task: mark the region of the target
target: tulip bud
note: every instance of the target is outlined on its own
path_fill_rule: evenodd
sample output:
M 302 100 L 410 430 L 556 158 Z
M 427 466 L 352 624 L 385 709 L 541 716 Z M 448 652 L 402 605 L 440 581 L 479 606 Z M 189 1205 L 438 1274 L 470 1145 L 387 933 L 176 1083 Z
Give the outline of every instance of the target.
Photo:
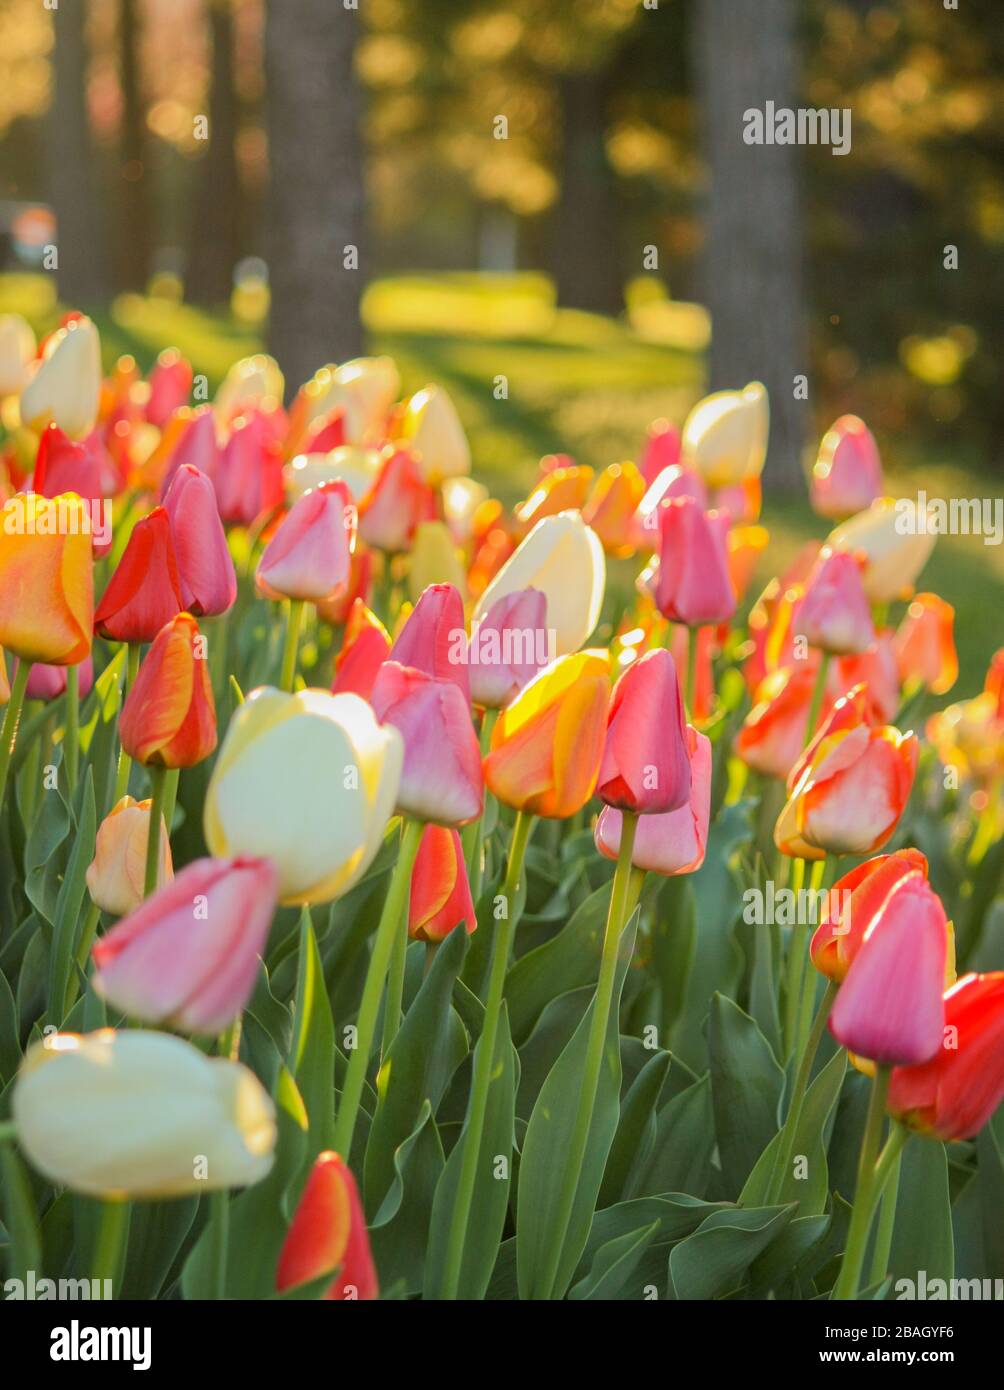
M 47 497 L 56 497 L 62 493 L 72 492 L 89 501 L 96 501 L 118 492 L 120 484 L 115 469 L 97 431 L 80 441 L 72 441 L 54 424 L 50 424 L 41 432 L 32 482 L 32 491 Z
M 865 862 L 837 880 L 827 895 L 820 922 L 810 943 L 810 956 L 815 969 L 837 984 L 842 982 L 859 949 L 865 935 L 890 897 L 911 874 L 928 877 L 928 864 L 925 856 L 915 849 L 907 848 Z
M 377 357 L 363 357 L 350 360 L 338 366 L 332 375 L 334 384 L 344 399 L 350 440 L 364 441 L 385 437 L 387 417 L 400 392 L 400 377 L 394 358 L 385 355 Z
M 409 593 L 414 601 L 431 585 L 448 584 L 463 594 L 466 590 L 463 560 L 446 523 L 436 520 L 419 522 L 413 538 L 408 577 Z
M 92 981 L 97 992 L 128 1016 L 194 1033 L 218 1034 L 242 1013 L 254 987 L 277 900 L 278 874 L 270 860 L 245 858 L 222 860 L 203 858 L 190 863 L 171 882 L 141 902 L 134 911 L 93 946 L 96 971 Z
M 747 766 L 766 776 L 785 779 L 800 756 L 806 742 L 812 694 L 816 679 L 816 671 L 805 663 L 800 665 L 783 667 L 767 676 L 757 689 L 754 706 L 747 715 L 735 739 L 735 752 Z
M 379 1296 L 378 1282 L 367 1233 L 365 1217 L 353 1175 L 340 1156 L 331 1151 L 323 1151 L 315 1161 L 294 1214 L 281 1251 L 276 1272 L 276 1288 L 280 1292 L 320 1278 L 327 1270 L 334 1274 L 333 1281 L 321 1296 L 322 1300 L 373 1300 Z
M 297 455 L 283 470 L 284 483 L 289 496 L 294 499 L 326 482 L 342 480 L 348 488 L 353 499 L 358 503 L 367 495 L 377 478 L 383 461 L 383 454 L 380 450 L 355 446 L 345 446 L 334 449 L 326 454 Z
M 471 719 L 469 703 L 458 685 L 451 680 L 439 679 L 390 659 L 381 668 L 374 683 L 371 702 L 379 722 L 396 727 L 404 741 L 404 760 L 397 797 L 397 809 L 403 815 L 448 826 L 461 826 L 480 816 L 483 806 L 483 784 L 480 750 Z
M 443 941 L 462 921 L 470 935 L 476 928 L 477 922 L 460 835 L 456 829 L 428 824 L 424 830 L 413 869 L 411 881 L 408 931 L 413 939 L 434 942 Z
M 348 489 L 342 480 L 322 484 L 298 499 L 268 542 L 256 571 L 256 583 L 260 592 L 272 599 L 287 598 L 314 602 L 331 600 L 348 587 L 351 568 L 351 553 L 355 544 L 356 514 Z
M 400 429 L 400 437 L 407 441 L 418 459 L 427 480 L 435 484 L 445 478 L 469 473 L 471 465 L 469 445 L 454 404 L 448 394 L 440 386 L 428 385 L 411 397 L 405 410 Z
M 213 480 L 220 517 L 224 522 L 250 526 L 280 506 L 283 500 L 283 468 L 281 455 L 269 436 L 267 422 L 262 414 L 256 413 L 247 418 L 238 420 L 223 450 Z
M 600 475 L 588 499 L 582 509 L 583 520 L 594 530 L 608 553 L 620 556 L 629 555 L 634 548 L 630 535 L 631 522 L 645 494 L 646 489 L 643 477 L 632 462 L 609 465 Z
M 812 507 L 820 516 L 837 520 L 849 517 L 868 508 L 883 492 L 881 461 L 875 439 L 862 420 L 851 414 L 839 418 L 824 435 L 812 473 L 810 497 Z
M 92 902 L 102 911 L 116 917 L 124 917 L 144 900 L 145 860 L 147 849 L 152 801 L 148 799 L 138 802 L 127 795 L 118 801 L 99 826 L 96 837 L 94 858 L 86 872 L 86 883 Z M 157 884 L 162 886 L 172 878 L 172 859 L 167 828 L 162 819 Z
M 692 498 L 676 498 L 663 504 L 659 512 L 660 540 L 658 559 L 639 581 L 639 587 L 648 588 L 664 618 L 691 627 L 728 621 L 735 612 L 736 599 L 729 575 L 726 542 L 729 519 L 714 512 L 705 513 Z
M 884 629 L 876 634 L 875 641 L 862 653 L 838 657 L 833 661 L 827 680 L 827 698 L 832 699 L 854 687 L 862 686 L 865 696 L 864 704 L 869 722 L 888 723 L 894 719 L 900 707 L 900 685 L 891 630 Z
M 1004 648 L 1000 648 L 993 656 L 988 666 L 984 684 L 984 693 L 990 697 L 994 707 L 995 716 L 1000 719 L 1004 719 Z
M 163 429 L 172 413 L 187 403 L 193 382 L 193 370 L 191 364 L 174 348 L 168 348 L 160 353 L 149 377 L 149 395 L 145 411 L 147 420 L 159 429 Z
M 0 512 L 0 645 L 26 661 L 63 666 L 80 664 L 90 653 L 94 618 L 93 595 L 93 563 L 90 517 L 80 498 L 70 493 L 51 500 L 34 494 L 19 494 L 9 499 Z
M 94 615 L 94 629 L 106 639 L 137 643 L 151 643 L 163 627 L 183 610 L 180 579 L 168 515 L 164 507 L 158 506 L 136 524 Z
M 712 753 L 709 739 L 688 725 L 686 729 L 686 746 L 690 777 L 688 801 L 677 809 L 659 814 L 643 814 L 638 821 L 632 853 L 632 865 L 639 870 L 672 876 L 695 872 L 704 861 L 710 816 Z M 598 817 L 594 833 L 595 846 L 606 858 L 618 860 L 623 822 L 623 812 L 606 805 Z
M 610 806 L 643 814 L 672 812 L 687 805 L 691 789 L 691 773 L 682 700 L 674 660 L 666 649 L 654 649 L 629 666 L 615 684 L 609 710 L 606 740 L 596 788 L 597 795 Z
M 640 469 L 647 487 L 651 487 L 657 477 L 666 470 L 679 464 L 681 452 L 681 439 L 679 430 L 667 420 L 661 418 L 654 421 L 649 428 L 640 465 Z
M 863 579 L 865 591 L 871 602 L 880 604 L 911 595 L 915 581 L 934 548 L 938 530 L 912 500 L 884 497 L 836 527 L 827 540 L 827 545 L 834 550 L 862 550 L 866 558 Z
M 217 857 L 268 856 L 279 870 L 279 890 L 283 904 L 327 902 L 346 893 L 363 875 L 379 849 L 396 800 L 404 747 L 396 730 L 379 727 L 371 707 L 358 696 L 310 689 L 288 694 L 266 687 L 253 691 L 233 715 L 216 761 L 205 800 L 205 836 L 210 853 Z
M 643 496 L 631 523 L 630 540 L 635 549 L 647 553 L 658 551 L 660 542 L 660 520 L 662 504 L 677 497 L 692 497 L 706 511 L 708 504 L 708 491 L 701 476 L 693 470 L 678 465 L 663 469 L 651 483 Z
M 352 692 L 368 700 L 378 671 L 390 652 L 390 639 L 382 623 L 366 606 L 362 599 L 357 598 L 350 611 L 341 648 L 335 659 L 336 674 L 332 687 L 332 693 Z
M 443 515 L 455 543 L 464 546 L 475 538 L 479 516 L 485 504 L 489 502 L 488 488 L 468 477 L 455 477 L 444 481 L 441 488 Z
M 234 603 L 237 593 L 236 574 L 218 512 L 215 491 L 210 480 L 193 465 L 185 464 L 176 472 L 164 499 L 164 508 L 169 519 L 178 572 L 181 597 L 184 608 L 197 616 L 214 616 L 227 611 Z
M 175 768 L 191 766 L 205 759 L 216 747 L 217 735 L 215 707 L 204 642 L 194 618 L 181 612 L 161 629 L 140 665 L 135 682 L 127 694 L 119 719 L 121 745 L 129 757 L 142 764 Z
M 227 421 L 252 409 L 262 409 L 272 402 L 282 402 L 285 391 L 284 377 L 275 359 L 269 355 L 258 353 L 241 359 L 231 365 L 215 397 L 215 412 L 220 420 Z
M 39 433 L 49 422 L 53 422 L 72 439 L 80 439 L 91 431 L 97 418 L 101 383 L 100 345 L 96 328 L 89 318 L 79 317 L 53 333 L 46 343 L 41 361 L 21 396 L 20 412 L 22 423 Z
M 933 593 L 922 593 L 912 601 L 892 640 L 900 682 L 916 682 L 938 695 L 946 693 L 954 684 L 958 675 L 958 661 L 953 636 L 955 610 L 952 606 Z
M 682 432 L 682 460 L 699 471 L 709 486 L 720 487 L 760 475 L 766 456 L 769 422 L 767 390 L 757 381 L 746 386 L 743 391 L 719 391 L 704 398 L 693 407 L 684 424 Z
M 501 708 L 506 706 L 555 655 L 546 626 L 546 597 L 536 589 L 511 592 L 498 599 L 472 629 L 469 645 L 469 671 L 472 701 L 485 708 Z
M 13 1091 L 12 1110 L 20 1147 L 34 1167 L 49 1181 L 78 1192 L 106 1198 L 157 1199 L 249 1185 L 260 1181 L 271 1169 L 276 1138 L 274 1105 L 255 1075 L 242 1064 L 207 1056 L 185 1040 L 156 1031 L 106 1029 L 88 1034 L 55 1033 L 29 1047 L 19 1069 Z
M 163 501 L 179 470 L 187 466 L 196 469 L 208 478 L 213 479 L 218 472 L 221 454 L 216 431 L 216 421 L 211 407 L 203 405 L 190 414 L 185 428 L 168 458 L 166 470 L 161 480 L 160 496 Z
M 390 660 L 423 672 L 438 679 L 453 681 L 459 688 L 466 704 L 470 704 L 466 634 L 463 603 L 459 592 L 451 584 L 433 584 L 425 589 L 394 642 L 389 655 Z
M 869 603 L 864 592 L 858 559 L 851 553 L 828 550 L 825 546 L 806 581 L 804 592 L 792 616 L 793 627 L 810 645 L 830 654 L 840 655 L 863 652 L 874 640 L 875 635 Z
M 58 698 L 67 690 L 67 667 L 34 663 L 31 668 L 26 688 L 26 698 L 50 702 Z M 78 666 L 78 699 L 83 700 L 93 687 L 93 660 L 90 653 Z
M 545 472 L 528 497 L 514 509 L 514 517 L 518 527 L 518 534 L 523 535 L 543 518 L 557 515 L 565 511 L 579 511 L 585 503 L 593 477 L 593 470 L 587 466 L 570 465 Z
M 435 518 L 435 498 L 432 488 L 425 480 L 414 457 L 407 448 L 389 449 L 383 457 L 378 474 L 359 502 L 359 532 L 366 543 L 391 553 L 407 550 L 418 524 Z
M 0 318 L 0 397 L 19 394 L 29 379 L 29 365 L 34 357 L 36 349 L 35 335 L 29 323 L 20 314 L 2 314 Z

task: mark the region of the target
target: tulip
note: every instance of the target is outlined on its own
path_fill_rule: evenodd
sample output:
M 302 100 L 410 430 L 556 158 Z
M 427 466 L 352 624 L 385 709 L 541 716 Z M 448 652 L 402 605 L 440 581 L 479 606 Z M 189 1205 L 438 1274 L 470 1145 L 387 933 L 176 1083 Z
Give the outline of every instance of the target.
M 867 933 L 883 909 L 886 901 L 911 875 L 918 874 L 923 878 L 927 878 L 928 866 L 925 856 L 915 849 L 907 848 L 866 861 L 838 879 L 829 891 L 820 921 L 810 943 L 810 956 L 815 969 L 835 983 L 842 983 Z
M 160 353 L 149 377 L 149 395 L 145 411 L 147 420 L 159 429 L 163 429 L 172 414 L 187 403 L 193 382 L 193 370 L 191 364 L 174 348 L 168 348 Z
M 926 733 L 943 763 L 955 769 L 960 777 L 973 779 L 986 786 L 994 785 L 1004 764 L 1004 715 L 998 713 L 997 699 L 990 691 L 984 691 L 975 698 L 953 704 L 932 716 L 926 727 Z
M 813 509 L 823 517 L 839 520 L 863 511 L 882 495 L 883 485 L 880 456 L 873 436 L 862 420 L 851 414 L 839 418 L 824 435 L 812 473 L 810 498 Z
M 94 615 L 94 629 L 106 639 L 135 643 L 151 643 L 162 628 L 183 610 L 180 579 L 168 512 L 160 505 L 135 525 L 117 567 L 111 578 Z
M 736 525 L 751 524 L 759 518 L 762 505 L 762 489 L 760 477 L 753 477 L 730 485 L 713 489 L 708 505 L 712 509 L 725 513 Z
M 166 470 L 161 480 L 160 497 L 164 499 L 178 471 L 185 466 L 193 467 L 208 478 L 215 477 L 219 469 L 221 453 L 217 437 L 215 416 L 210 406 L 202 406 L 193 412 L 185 429 L 168 459 Z
M 368 544 L 389 552 L 403 551 L 407 548 L 419 523 L 435 518 L 435 502 L 433 490 L 425 480 L 412 453 L 406 447 L 386 451 L 376 478 L 359 502 L 359 533 Z
M 469 934 L 476 930 L 477 922 L 460 835 L 456 829 L 433 825 L 426 825 L 412 872 L 408 926 L 409 935 L 414 939 L 435 942 L 442 941 L 463 921 Z
M 356 513 L 347 487 L 342 481 L 323 483 L 298 499 L 273 535 L 263 553 L 256 572 L 256 583 L 260 592 L 273 599 L 287 598 L 312 602 L 332 600 L 349 585 L 352 554 L 355 543 Z
M 400 427 L 400 437 L 408 443 L 418 459 L 427 480 L 435 484 L 446 478 L 469 473 L 471 462 L 468 442 L 454 405 L 448 394 L 439 386 L 429 385 L 413 395 L 406 406 Z
M 243 358 L 231 365 L 215 397 L 215 412 L 221 420 L 228 421 L 253 409 L 267 408 L 273 402 L 282 403 L 285 390 L 283 374 L 273 357 L 259 353 Z
M 644 814 L 639 819 L 632 850 L 632 865 L 639 870 L 672 876 L 695 872 L 704 861 L 710 816 L 712 753 L 709 739 L 688 725 L 686 729 L 686 743 L 690 772 L 690 784 L 687 802 L 678 809 L 659 814 Z M 606 857 L 616 861 L 620 851 L 623 816 L 621 811 L 606 805 L 598 817 L 594 833 L 596 848 Z
M 459 687 L 466 705 L 471 703 L 467 662 L 467 641 L 462 600 L 456 588 L 448 584 L 433 584 L 425 589 L 394 642 L 389 655 L 390 660 L 423 672 L 438 679 L 452 681 Z
M 835 528 L 826 543 L 833 550 L 864 551 L 866 559 L 863 581 L 866 594 L 873 603 L 882 604 L 912 594 L 914 582 L 933 550 L 937 532 L 912 500 L 883 497 Z
M 604 554 L 599 539 L 577 513 L 570 512 L 542 519 L 525 538 L 486 587 L 476 605 L 472 620 L 475 624 L 502 597 L 531 587 L 545 594 L 549 626 L 554 630 L 557 650 L 560 656 L 577 651 L 593 631 L 599 618 L 606 578 Z
M 465 475 L 445 480 L 441 487 L 443 514 L 455 543 L 459 545 L 466 545 L 475 537 L 479 516 L 486 503 L 490 501 L 488 488 Z
M 918 740 L 912 733 L 903 734 L 893 727 L 871 728 L 862 724 L 833 733 L 821 739 L 804 767 L 776 824 L 774 841 L 784 854 L 819 860 L 828 853 L 869 854 L 882 847 L 891 836 L 903 812 L 913 784 L 918 756 Z
M 648 588 L 663 616 L 692 628 L 706 624 L 727 622 L 735 612 L 736 600 L 729 576 L 726 543 L 729 520 L 716 512 L 705 513 L 692 498 L 677 498 L 664 504 L 659 512 L 660 542 L 658 561 L 639 579 L 639 585 Z
M 780 668 L 767 676 L 757 689 L 754 703 L 735 739 L 735 752 L 747 766 L 769 777 L 785 779 L 799 758 L 806 743 L 812 695 L 815 682 L 815 671 L 805 663 Z
M 475 704 L 490 709 L 505 707 L 555 655 L 546 625 L 547 602 L 544 594 L 533 588 L 507 594 L 497 600 L 472 629 L 468 650 L 471 697 Z
M 20 412 L 22 423 L 39 433 L 49 422 L 54 422 L 71 439 L 79 439 L 91 432 L 97 418 L 101 383 L 100 345 L 97 331 L 90 318 L 80 317 L 68 323 L 50 336 L 46 343 L 40 364 L 20 397 Z
M 357 544 L 351 558 L 350 574 L 347 589 L 334 599 L 316 604 L 317 615 L 332 626 L 344 624 L 348 619 L 352 609 L 357 600 L 365 604 L 370 603 L 373 586 L 373 552 L 360 543 L 357 536 Z
M 663 503 L 677 497 L 692 497 L 706 511 L 708 504 L 708 491 L 701 476 L 696 471 L 678 465 L 663 469 L 650 484 L 640 502 L 632 520 L 629 534 L 633 547 L 640 551 L 651 553 L 659 548 L 660 518 Z
M 381 450 L 352 446 L 337 448 L 326 454 L 298 455 L 282 470 L 287 493 L 294 499 L 326 482 L 340 480 L 344 482 L 356 502 L 360 502 L 369 493 L 379 474 L 384 458 Z
M 356 695 L 306 689 L 291 695 L 266 687 L 253 691 L 233 715 L 214 767 L 205 801 L 204 824 L 207 846 L 214 857 L 267 856 L 277 865 L 282 903 L 324 903 L 347 892 L 363 875 L 379 849 L 396 800 L 404 749 L 396 729 L 380 728 L 370 706 Z
M 368 700 L 380 667 L 390 654 L 391 642 L 384 626 L 360 598 L 356 598 L 347 621 L 342 646 L 335 660 L 336 674 L 332 687 L 332 693 L 352 692 Z
M 466 592 L 463 561 L 448 527 L 444 522 L 433 520 L 419 523 L 415 531 L 411 551 L 408 578 L 408 590 L 414 601 L 431 585 L 450 584 L 459 592 Z
M 220 860 L 205 858 L 190 863 L 168 884 L 149 897 L 97 943 L 92 952 L 96 968 L 93 983 L 97 992 L 128 1016 L 194 1033 L 217 1035 L 242 1013 L 254 987 L 276 904 L 278 876 L 271 860 L 247 858 Z
M 566 511 L 579 511 L 585 504 L 593 477 L 593 469 L 583 466 L 573 466 L 556 468 L 543 474 L 529 496 L 515 508 L 514 516 L 519 527 L 518 534 L 524 534 L 543 518 L 557 515 Z
M 839 657 L 832 663 L 827 679 L 827 696 L 832 699 L 858 685 L 864 686 L 869 722 L 884 723 L 890 722 L 896 717 L 900 703 L 900 685 L 891 630 L 884 629 L 876 634 L 875 640 L 863 653 Z
M 86 872 L 86 883 L 92 901 L 97 908 L 115 917 L 122 917 L 138 906 L 144 899 L 145 864 L 149 835 L 152 800 L 138 801 L 127 795 L 119 800 L 98 827 L 94 858 Z M 157 876 L 157 885 L 166 884 L 172 877 L 172 860 L 167 828 L 162 818 Z
M 872 718 L 867 689 L 862 685 L 855 685 L 832 704 L 788 774 L 786 783 L 789 793 L 793 791 L 824 745 L 832 746 L 833 736 L 861 725 L 871 725 L 877 722 Z
M 954 685 L 958 675 L 958 660 L 953 638 L 954 608 L 935 594 L 923 592 L 912 601 L 892 641 L 901 683 L 915 682 L 939 695 L 947 692 Z
M 193 465 L 185 464 L 175 474 L 164 498 L 164 508 L 169 520 L 177 565 L 182 603 L 186 610 L 198 616 L 214 616 L 227 611 L 234 603 L 237 593 L 236 574 L 218 512 L 215 491 L 210 480 Z
M 20 1147 L 33 1165 L 49 1181 L 81 1193 L 108 1198 L 158 1199 L 254 1184 L 270 1171 L 277 1134 L 273 1103 L 254 1074 L 240 1063 L 208 1057 L 185 1040 L 156 1031 L 104 1029 L 88 1034 L 54 1033 L 31 1046 L 20 1065 L 13 1092 L 12 1109 Z
M 990 696 L 996 707 L 995 712 L 997 718 L 1004 719 L 1004 648 L 1000 648 L 993 656 L 988 666 L 984 684 L 984 693 Z
M 34 357 L 36 349 L 35 335 L 30 325 L 21 315 L 9 313 L 0 315 L 0 397 L 19 394 L 29 379 L 29 365 Z
M 760 475 L 765 460 L 769 427 L 769 411 L 767 393 L 761 383 L 753 382 L 741 391 L 720 391 L 707 396 L 696 404 L 685 421 L 682 432 L 682 457 L 684 462 L 697 469 L 710 487 L 721 487 Z
M 919 1065 L 896 1067 L 892 1073 L 887 1102 L 890 1113 L 913 1129 L 949 1143 L 973 1138 L 994 1114 L 1004 1097 L 1004 971 L 984 974 L 966 974 L 944 996 L 944 1044 L 931 1059 Z
M 830 1021 L 831 1034 L 850 1051 L 882 1065 L 915 1065 L 932 1059 L 941 1047 L 945 1023 L 943 995 L 949 925 L 940 901 L 921 873 L 909 873 L 887 897 L 866 930 L 837 995 Z
M 370 701 L 379 721 L 397 728 L 404 740 L 404 759 L 396 801 L 398 813 L 422 821 L 459 827 L 479 817 L 483 806 L 483 782 L 480 751 L 470 715 L 469 703 L 458 684 L 448 679 L 440 679 L 391 659 L 382 666 L 374 683 Z
M 338 366 L 333 373 L 333 382 L 345 403 L 348 431 L 351 440 L 364 440 L 384 437 L 387 417 L 400 391 L 400 377 L 394 358 L 384 355 L 377 357 L 363 357 L 350 360 Z
M 873 641 L 875 636 L 869 604 L 864 591 L 859 562 L 853 554 L 841 551 L 830 551 L 825 547 L 806 581 L 805 589 L 793 617 L 793 624 L 810 645 L 819 648 L 826 653 L 839 655 L 863 652 Z
M 203 639 L 194 618 L 182 612 L 166 624 L 156 636 L 125 699 L 119 722 L 121 745 L 128 756 L 141 764 L 170 768 L 190 767 L 206 758 L 215 748 L 217 740 L 215 707 Z
M 691 791 L 691 769 L 682 699 L 673 658 L 666 649 L 654 649 L 628 667 L 615 685 L 609 710 L 606 739 L 596 787 L 597 795 L 609 806 L 646 815 L 671 812 L 687 806 Z
M 67 675 L 68 667 L 36 663 L 31 666 L 26 688 L 26 698 L 51 702 L 65 693 L 67 686 Z M 93 686 L 93 657 L 89 654 L 78 668 L 78 694 L 80 699 L 85 698 Z
M 19 494 L 5 503 L 0 514 L 0 644 L 23 660 L 61 666 L 80 665 L 91 650 L 93 616 L 93 568 L 90 514 L 80 498 L 70 493 L 50 500 L 34 494 Z
M 49 424 L 42 432 L 36 457 L 32 485 L 33 491 L 47 497 L 55 497 L 62 493 L 72 492 L 90 501 L 113 495 L 119 488 L 119 481 L 111 461 L 96 431 L 79 442 L 70 439 L 54 424 Z
M 267 422 L 259 412 L 245 419 L 238 419 L 222 451 L 213 480 L 220 517 L 225 522 L 249 526 L 281 505 L 283 498 L 283 468 L 281 456 L 269 437 Z
M 582 510 L 583 520 L 596 532 L 607 553 L 624 557 L 632 552 L 633 546 L 630 536 L 631 522 L 646 492 L 645 480 L 633 463 L 627 462 L 608 466 L 600 475 Z
M 370 1300 L 379 1298 L 378 1282 L 367 1233 L 365 1217 L 353 1174 L 337 1153 L 325 1150 L 316 1158 L 295 1211 L 280 1254 L 276 1275 L 276 1288 L 280 1292 L 317 1279 L 330 1270 L 335 1277 L 320 1297 L 327 1301 L 347 1299 Z
M 570 817 L 586 803 L 595 789 L 603 753 L 610 693 L 609 658 L 604 650 L 589 650 L 561 657 L 537 675 L 497 718 L 484 764 L 485 783 L 501 802 L 531 814 L 553 818 Z
M 651 486 L 662 472 L 679 464 L 681 451 L 681 439 L 679 430 L 666 419 L 660 418 L 653 422 L 649 428 L 640 465 L 640 469 L 647 487 Z
M 748 589 L 761 555 L 767 548 L 770 538 L 769 533 L 765 527 L 757 525 L 732 526 L 727 536 L 727 562 L 730 581 L 738 603 L 742 601 Z

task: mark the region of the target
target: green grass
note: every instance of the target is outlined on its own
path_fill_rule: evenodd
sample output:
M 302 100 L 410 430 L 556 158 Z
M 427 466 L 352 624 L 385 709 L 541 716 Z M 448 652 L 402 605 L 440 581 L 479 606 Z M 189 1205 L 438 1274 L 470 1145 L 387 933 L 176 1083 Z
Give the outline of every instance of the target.
M 635 296 L 626 322 L 555 308 L 551 283 L 537 275 L 491 276 L 458 274 L 386 278 L 368 287 L 364 308 L 371 349 L 396 357 L 407 393 L 434 379 L 451 391 L 469 433 L 477 475 L 509 504 L 526 494 L 541 454 L 563 451 L 598 469 L 611 462 L 636 457 L 650 421 L 662 415 L 680 422 L 703 388 L 707 320 L 699 306 L 670 303 L 649 285 Z M 96 314 L 108 365 L 122 352 L 132 353 L 145 371 L 163 346 L 178 346 L 215 387 L 233 361 L 262 347 L 258 329 L 229 315 L 205 313 L 170 299 L 129 295 Z M 980 537 L 940 537 L 920 587 L 937 591 L 956 606 L 960 675 L 953 699 L 978 690 L 991 652 L 1004 640 L 1004 547 L 984 546 Z M 895 458 L 888 477 L 891 492 L 910 494 L 922 487 L 932 496 L 994 496 L 990 480 L 955 463 L 915 457 Z M 764 581 L 784 565 L 806 538 L 823 534 L 824 526 L 802 498 L 772 496 L 768 484 L 763 514 L 772 536 L 758 576 Z M 49 281 L 40 276 L 0 276 L 0 312 L 23 312 L 41 332 L 53 326 L 59 313 Z

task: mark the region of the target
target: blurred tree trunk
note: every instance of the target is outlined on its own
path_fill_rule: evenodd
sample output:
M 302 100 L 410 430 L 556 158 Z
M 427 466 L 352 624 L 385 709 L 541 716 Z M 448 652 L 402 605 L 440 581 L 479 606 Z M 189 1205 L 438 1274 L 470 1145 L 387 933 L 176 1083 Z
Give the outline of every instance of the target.
M 793 0 L 697 0 L 694 31 L 697 85 L 710 179 L 706 225 L 705 300 L 712 316 L 711 389 L 742 387 L 749 380 L 762 380 L 770 393 L 771 427 L 766 477 L 778 488 L 795 489 L 803 486 L 802 457 L 811 409 L 810 402 L 794 399 L 793 376 L 809 373 L 803 299 L 800 149 L 793 145 L 747 145 L 743 139 L 743 112 L 772 100 L 777 108 L 795 108 L 798 99 Z
M 120 75 L 123 103 L 121 149 L 122 215 L 120 255 L 120 282 L 124 288 L 141 292 L 146 288 L 150 273 L 152 220 L 149 195 L 150 179 L 146 156 L 146 104 L 143 98 L 140 67 L 140 49 L 141 27 L 136 0 L 122 0 L 120 11 Z
M 240 253 L 241 189 L 236 157 L 236 142 L 238 122 L 233 55 L 233 26 L 230 0 L 209 0 L 209 16 L 212 52 L 208 147 L 198 167 L 193 219 L 185 280 L 185 294 L 187 301 L 209 307 L 227 303 L 231 294 L 233 270 Z
M 265 38 L 266 101 L 270 180 L 268 203 L 271 310 L 268 341 L 292 391 L 326 362 L 342 360 L 359 353 L 362 343 L 360 316 L 363 207 L 363 168 L 360 138 L 360 96 L 353 69 L 358 13 L 330 0 L 267 0 Z
M 559 305 L 602 313 L 618 314 L 624 307 L 623 283 L 615 177 L 607 156 L 605 141 L 608 94 L 607 69 L 600 71 L 564 74 L 557 80 L 562 124 L 558 200 L 552 261 Z
M 57 222 L 58 267 L 57 280 L 60 298 L 69 305 L 92 305 L 101 300 L 107 292 L 107 261 L 99 199 L 99 187 L 91 145 L 89 118 L 86 98 L 87 52 L 85 7 L 81 4 L 65 5 L 52 12 L 54 39 L 52 82 L 53 95 L 47 126 L 50 195 Z

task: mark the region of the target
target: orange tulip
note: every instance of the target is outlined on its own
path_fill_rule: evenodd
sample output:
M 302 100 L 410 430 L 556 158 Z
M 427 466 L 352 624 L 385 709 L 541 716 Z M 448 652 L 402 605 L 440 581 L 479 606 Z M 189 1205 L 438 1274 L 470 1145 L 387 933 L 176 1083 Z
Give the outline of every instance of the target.
M 0 645 L 25 661 L 63 666 L 78 665 L 91 650 L 93 618 L 93 569 L 90 513 L 77 495 L 68 493 L 51 500 L 35 494 L 19 494 L 9 499 L 0 512 Z
M 953 637 L 954 608 L 934 593 L 921 593 L 914 598 L 892 640 L 901 683 L 916 682 L 938 695 L 946 693 L 954 685 L 958 675 L 958 660 Z
M 319 1277 L 330 1270 L 333 1280 L 320 1297 L 324 1300 L 370 1300 L 378 1298 L 378 1279 L 371 1252 L 364 1214 L 353 1175 L 340 1156 L 331 1151 L 323 1151 L 316 1159 L 307 1180 L 281 1250 L 276 1273 L 276 1287 L 280 1292 Z
M 597 533 L 604 548 L 608 553 L 618 556 L 629 556 L 634 549 L 629 534 L 632 519 L 646 492 L 645 480 L 637 467 L 631 462 L 609 465 L 599 476 L 582 510 L 583 519 Z
M 746 717 L 735 741 L 735 752 L 747 766 L 767 776 L 782 779 L 786 778 L 805 746 L 812 694 L 816 678 L 815 671 L 805 663 L 778 669 L 767 676 L 757 689 L 755 704 Z
M 493 730 L 490 750 L 484 761 L 485 783 L 503 803 L 542 817 L 561 818 L 571 816 L 585 804 L 595 788 L 603 751 L 610 694 L 609 657 L 604 650 L 587 650 L 559 658 L 536 676 L 500 715 Z
M 567 510 L 579 510 L 585 502 L 593 477 L 593 470 L 589 467 L 577 466 L 555 468 L 540 479 L 527 499 L 516 507 L 514 514 L 521 535 L 525 535 L 542 518 L 556 515 Z
M 140 666 L 135 682 L 126 699 L 120 718 L 120 736 L 123 749 L 134 761 L 171 768 L 190 766 L 210 755 L 217 743 L 216 716 L 208 665 L 197 624 L 190 614 L 180 613 L 161 629 Z

